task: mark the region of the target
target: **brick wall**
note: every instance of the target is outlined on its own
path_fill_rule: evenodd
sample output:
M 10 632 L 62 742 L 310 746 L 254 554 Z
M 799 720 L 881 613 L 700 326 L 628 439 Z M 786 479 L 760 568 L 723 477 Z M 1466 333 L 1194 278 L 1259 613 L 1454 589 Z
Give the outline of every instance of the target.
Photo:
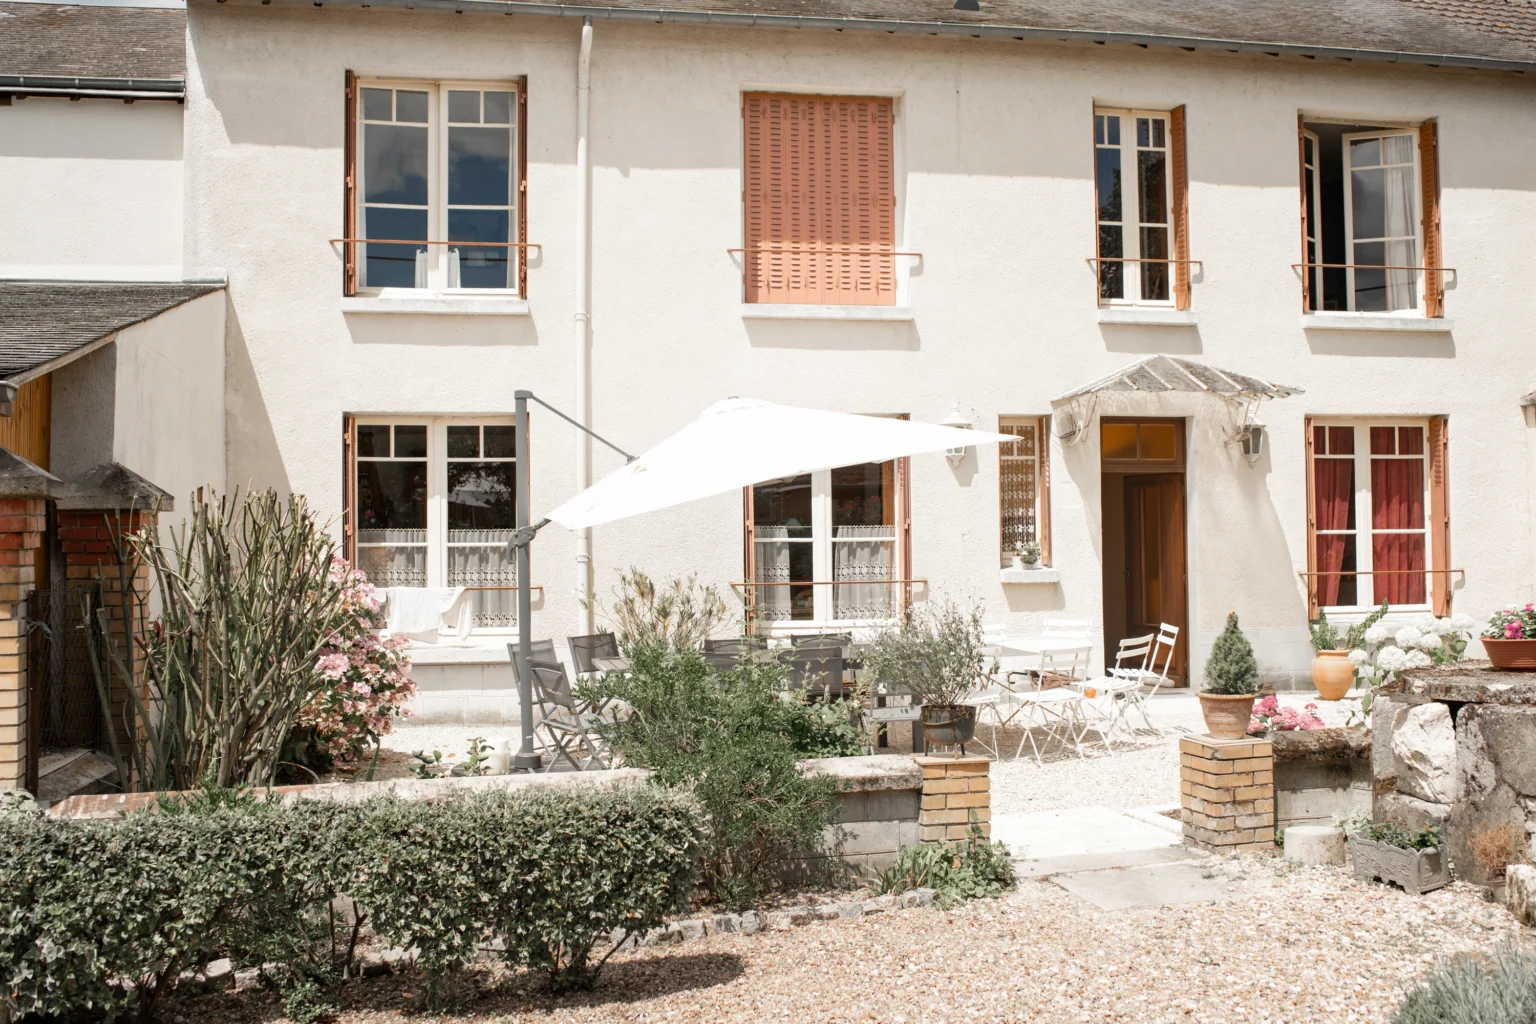
M 922 767 L 924 776 L 917 834 L 922 842 L 938 842 L 963 839 L 973 815 L 985 835 L 990 838 L 990 759 L 980 756 L 947 757 L 943 756 L 917 756 L 913 759 Z
M 22 788 L 27 782 L 28 743 L 26 597 L 36 584 L 36 572 L 46 524 L 46 502 L 36 499 L 0 499 L 0 788 Z
M 1249 739 L 1219 740 L 1206 735 L 1180 739 L 1181 812 L 1184 837 L 1196 845 L 1223 849 L 1273 849 L 1275 815 L 1273 750 L 1270 741 Z

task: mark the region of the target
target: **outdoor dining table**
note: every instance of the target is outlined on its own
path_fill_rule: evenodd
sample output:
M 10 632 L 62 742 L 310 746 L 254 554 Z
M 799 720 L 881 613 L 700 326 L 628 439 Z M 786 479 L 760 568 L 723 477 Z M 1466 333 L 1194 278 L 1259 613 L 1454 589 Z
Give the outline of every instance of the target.
M 620 671 L 627 671 L 630 667 L 628 660 L 623 657 L 593 657 L 592 664 L 595 669 L 605 672 Z
M 1092 639 L 1087 636 L 1078 637 L 1037 634 L 1030 635 L 1006 636 L 988 648 L 995 649 L 997 656 L 1010 657 L 1025 656 L 1038 656 L 1045 653 L 1076 649 L 1092 645 Z

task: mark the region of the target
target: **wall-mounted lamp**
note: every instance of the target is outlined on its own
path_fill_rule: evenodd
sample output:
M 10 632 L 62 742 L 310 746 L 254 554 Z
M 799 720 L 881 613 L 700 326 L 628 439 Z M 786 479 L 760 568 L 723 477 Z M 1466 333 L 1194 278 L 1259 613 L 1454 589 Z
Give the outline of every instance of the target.
M 1245 429 L 1240 438 L 1240 444 L 1242 453 L 1250 465 L 1254 465 L 1261 456 L 1263 451 L 1265 436 L 1265 428 L 1263 424 L 1254 423 Z
M 972 425 L 971 421 L 963 414 L 957 401 L 943 419 L 939 421 L 939 425 L 961 429 L 970 429 Z M 968 450 L 968 446 L 960 446 L 946 449 L 945 455 L 951 466 L 957 467 L 963 460 Z

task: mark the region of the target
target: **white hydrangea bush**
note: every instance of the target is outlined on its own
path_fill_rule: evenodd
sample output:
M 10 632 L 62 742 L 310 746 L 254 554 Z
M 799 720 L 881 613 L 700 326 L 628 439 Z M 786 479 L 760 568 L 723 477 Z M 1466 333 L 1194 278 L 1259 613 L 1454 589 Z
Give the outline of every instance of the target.
M 1350 713 L 1349 724 L 1363 723 L 1369 719 L 1374 688 L 1395 681 L 1402 671 L 1455 661 L 1462 658 L 1476 625 L 1470 616 L 1437 617 L 1424 612 L 1407 624 L 1392 628 L 1378 622 L 1363 631 L 1363 643 L 1349 652 L 1348 658 L 1355 667 L 1355 687 L 1364 690 L 1359 709 Z

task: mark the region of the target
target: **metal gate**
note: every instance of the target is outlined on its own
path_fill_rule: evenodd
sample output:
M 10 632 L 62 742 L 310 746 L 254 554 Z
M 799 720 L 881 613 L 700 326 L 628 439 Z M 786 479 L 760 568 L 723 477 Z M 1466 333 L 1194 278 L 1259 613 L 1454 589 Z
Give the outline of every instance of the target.
M 101 590 L 96 584 L 34 589 L 27 598 L 29 725 L 27 788 L 36 793 L 40 760 L 47 753 L 75 749 L 100 750 L 107 740 L 103 730 L 102 704 L 91 662 L 91 634 L 99 631 L 95 611 L 101 607 Z

